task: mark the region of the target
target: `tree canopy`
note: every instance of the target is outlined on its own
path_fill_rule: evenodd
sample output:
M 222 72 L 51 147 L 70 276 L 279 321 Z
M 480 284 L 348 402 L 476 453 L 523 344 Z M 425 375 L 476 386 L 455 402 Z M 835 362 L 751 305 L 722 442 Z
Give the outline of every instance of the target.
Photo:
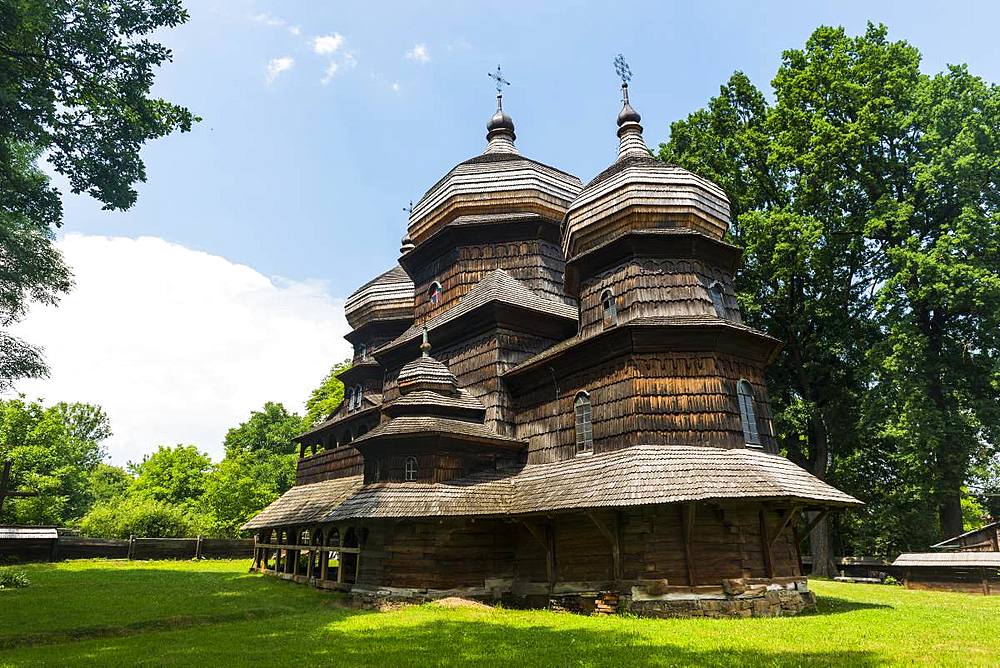
M 149 37 L 157 30 L 181 25 L 189 17 L 178 0 L 110 0 L 99 3 L 64 0 L 9 0 L 0 4 L 0 192 L 0 307 L 0 392 L 18 378 L 44 376 L 46 369 L 40 350 L 5 331 L 23 316 L 30 301 L 52 304 L 72 285 L 70 273 L 53 243 L 54 229 L 62 223 L 61 195 L 36 165 L 43 151 L 54 171 L 66 177 L 72 193 L 89 193 L 107 209 L 127 209 L 136 202 L 135 184 L 145 180 L 145 167 L 138 153 L 145 142 L 179 130 L 188 132 L 196 119 L 189 110 L 150 95 L 155 69 L 172 58 L 169 50 Z
M 870 503 L 841 537 L 865 551 L 923 547 L 933 538 L 962 532 L 962 488 L 1000 448 L 1000 346 L 1000 90 L 958 65 L 931 76 L 920 71 L 920 52 L 906 41 L 890 41 L 885 26 L 870 25 L 864 35 L 849 36 L 843 28 L 819 27 L 802 48 L 785 51 L 773 82 L 773 103 L 741 73 L 735 73 L 706 106 L 672 125 L 669 142 L 660 146 L 660 157 L 717 181 L 729 192 L 736 218 L 730 238 L 745 251 L 745 269 L 737 279 L 747 320 L 783 340 L 786 346 L 768 376 L 781 448 L 820 477 L 831 478 Z

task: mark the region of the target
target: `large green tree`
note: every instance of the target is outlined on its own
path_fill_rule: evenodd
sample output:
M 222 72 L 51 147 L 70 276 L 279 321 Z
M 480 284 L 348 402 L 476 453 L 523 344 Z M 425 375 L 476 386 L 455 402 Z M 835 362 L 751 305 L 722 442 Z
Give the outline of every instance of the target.
M 739 282 L 748 320 L 785 340 L 786 347 L 769 374 L 781 445 L 818 475 L 838 479 L 871 502 L 865 512 L 876 525 L 897 512 L 912 527 L 929 527 L 904 537 L 904 546 L 882 540 L 884 547 L 918 547 L 934 537 L 961 531 L 961 490 L 973 467 L 997 450 L 998 396 L 997 334 L 1000 323 L 998 194 L 1000 99 L 997 89 L 957 66 L 933 77 L 920 72 L 920 53 L 908 43 L 889 40 L 884 26 L 870 26 L 863 36 L 848 36 L 842 28 L 820 27 L 802 48 L 786 51 L 773 82 L 773 104 L 739 72 L 705 108 L 674 124 L 660 156 L 718 181 L 729 191 L 737 218 L 731 238 L 746 251 L 746 269 Z M 823 528 L 814 537 L 814 550 L 829 550 Z
M 39 350 L 4 331 L 22 316 L 30 299 L 51 304 L 71 286 L 69 272 L 53 245 L 53 231 L 62 221 L 60 194 L 35 164 L 42 151 L 54 170 L 67 178 L 71 192 L 91 194 L 108 209 L 127 209 L 136 201 L 135 183 L 145 180 L 145 169 L 138 152 L 145 142 L 177 130 L 188 131 L 195 119 L 189 110 L 149 95 L 156 68 L 171 58 L 170 50 L 149 38 L 156 30 L 181 24 L 188 18 L 178 0 L 108 0 L 101 2 L 70 0 L 5 0 L 0 3 L 0 193 L 0 363 L 0 391 L 17 378 L 43 375 L 46 369 Z
M 210 458 L 192 445 L 178 445 L 171 447 L 160 445 L 156 451 L 146 456 L 138 463 L 130 463 L 129 468 L 135 477 L 129 491 L 131 495 L 137 495 L 176 505 L 195 506 L 205 491 L 208 476 L 212 466 Z
M 99 407 L 86 404 L 58 403 L 47 407 L 40 402 L 27 402 L 22 399 L 0 401 L 0 460 L 9 459 L 13 461 L 13 484 L 18 488 L 39 492 L 39 496 L 5 501 L 1 522 L 32 524 L 66 524 L 80 517 L 92 502 L 92 477 L 105 455 L 102 443 L 111 433 L 107 417 Z
M 323 420 L 332 414 L 342 402 L 344 397 L 344 385 L 336 376 L 351 366 L 351 359 L 342 362 L 335 364 L 324 378 L 320 385 L 313 390 L 306 402 L 306 422 L 311 425 Z

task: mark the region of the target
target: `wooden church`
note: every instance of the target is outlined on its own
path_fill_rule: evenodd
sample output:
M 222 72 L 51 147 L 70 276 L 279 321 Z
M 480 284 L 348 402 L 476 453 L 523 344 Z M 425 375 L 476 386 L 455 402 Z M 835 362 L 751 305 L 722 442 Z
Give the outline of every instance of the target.
M 422 600 L 454 595 L 587 612 L 625 610 L 639 615 L 756 616 L 792 614 L 815 604 L 800 566 L 799 543 L 812 517 L 860 503 L 777 454 L 763 372 L 779 350 L 779 341 L 743 323 L 732 285 L 741 252 L 723 240 L 730 221 L 729 200 L 717 184 L 650 156 L 623 77 L 623 107 L 617 119 L 618 157 L 585 186 L 577 177 L 519 154 L 513 123 L 498 94 L 483 153 L 457 164 L 412 207 L 397 265 L 361 287 L 346 302 L 354 365 L 339 376 L 346 388 L 344 403 L 330 416 L 301 436 L 296 485 L 245 525 L 257 537 L 253 569 L 367 599 Z

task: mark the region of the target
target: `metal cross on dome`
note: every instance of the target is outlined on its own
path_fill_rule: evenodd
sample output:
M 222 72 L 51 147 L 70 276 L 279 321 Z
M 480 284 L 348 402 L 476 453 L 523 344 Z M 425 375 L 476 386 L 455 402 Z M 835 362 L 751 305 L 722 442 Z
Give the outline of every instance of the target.
M 632 77 L 632 73 L 629 66 L 624 58 L 623 54 L 619 53 L 614 61 L 615 70 L 617 74 L 621 79 L 623 84 L 627 86 Z
M 502 87 L 505 85 L 510 85 L 510 82 L 504 79 L 501 72 L 501 68 L 499 63 L 497 67 L 496 73 L 488 73 L 489 77 L 495 80 L 496 89 L 499 96 L 502 92 Z
M 407 212 L 408 214 L 412 215 L 413 204 L 412 200 L 410 200 L 408 206 L 404 207 L 403 206 L 403 211 Z

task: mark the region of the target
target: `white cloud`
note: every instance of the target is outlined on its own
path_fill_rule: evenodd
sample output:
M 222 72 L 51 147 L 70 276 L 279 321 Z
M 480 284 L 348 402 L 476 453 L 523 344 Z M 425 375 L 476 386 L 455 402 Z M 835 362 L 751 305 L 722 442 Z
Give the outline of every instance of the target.
M 250 17 L 251 21 L 265 25 L 275 27 L 279 27 L 284 26 L 286 22 L 283 19 L 269 15 L 265 13 L 260 13 Z
M 321 83 L 325 85 L 329 83 L 335 75 L 339 69 L 339 65 L 334 61 L 330 61 L 325 71 L 323 78 L 321 79 Z
M 281 73 L 290 69 L 294 64 L 294 58 L 285 55 L 284 57 L 274 58 L 269 61 L 267 65 L 266 77 L 266 81 L 268 84 L 272 83 Z
M 293 35 L 297 36 L 301 34 L 301 30 L 300 26 L 294 25 L 288 28 L 289 32 Z
M 406 53 L 406 58 L 422 63 L 426 63 L 431 59 L 428 51 L 426 45 L 422 43 L 417 43 L 411 50 Z
M 400 84 L 397 82 L 393 82 L 391 85 L 391 89 L 395 92 L 399 92 L 400 90 Z
M 57 307 L 35 307 L 15 333 L 45 348 L 51 378 L 19 382 L 16 391 L 51 401 L 83 401 L 99 404 L 109 413 L 114 434 L 107 444 L 114 463 L 137 460 L 160 444 L 193 443 L 220 459 L 225 431 L 243 421 L 268 400 L 281 401 L 290 410 L 301 411 L 305 399 L 334 362 L 348 357 L 349 347 L 341 337 L 349 330 L 343 316 L 343 301 L 330 296 L 322 283 L 270 279 L 248 266 L 152 237 L 133 238 L 69 235 L 57 242 L 75 273 L 76 286 Z
M 329 55 L 334 53 L 342 46 L 344 39 L 338 32 L 331 35 L 320 36 L 313 38 L 312 44 L 314 52 L 321 55 Z

